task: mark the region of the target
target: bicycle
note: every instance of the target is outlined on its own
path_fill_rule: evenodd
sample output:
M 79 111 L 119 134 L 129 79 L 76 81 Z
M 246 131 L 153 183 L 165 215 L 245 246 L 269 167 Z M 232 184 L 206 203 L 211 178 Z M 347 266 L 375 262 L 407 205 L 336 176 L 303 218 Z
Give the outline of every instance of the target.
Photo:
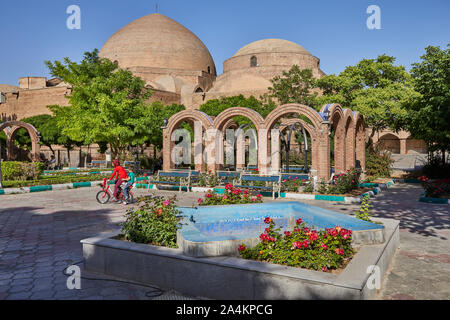
M 97 201 L 101 204 L 105 204 L 109 202 L 112 196 L 111 185 L 109 181 L 105 177 L 102 184 L 102 190 L 97 193 L 96 197 Z M 133 187 L 132 185 L 128 187 L 128 195 L 129 195 L 127 199 L 124 199 L 123 190 L 122 185 L 123 187 L 126 183 L 127 182 L 123 182 L 118 188 L 117 195 L 117 199 L 119 203 L 125 201 L 128 203 L 133 203 L 134 201 L 134 195 L 132 191 L 131 191 Z

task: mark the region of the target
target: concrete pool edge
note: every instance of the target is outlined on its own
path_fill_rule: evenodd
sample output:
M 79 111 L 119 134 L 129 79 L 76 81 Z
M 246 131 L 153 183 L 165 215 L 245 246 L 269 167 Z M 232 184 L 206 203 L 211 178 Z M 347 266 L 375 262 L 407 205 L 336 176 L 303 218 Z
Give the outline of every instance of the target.
M 367 268 L 372 265 L 378 266 L 382 278 L 399 245 L 399 221 L 391 219 L 377 219 L 386 225 L 386 241 L 382 244 L 362 246 L 347 267 L 338 275 L 259 262 L 233 257 L 219 257 L 195 258 L 183 254 L 181 249 L 172 249 L 128 242 L 112 239 L 120 231 L 82 240 L 84 263 L 86 270 L 142 283 L 157 285 L 164 289 L 172 289 L 188 295 L 216 299 L 368 299 L 374 299 L 377 289 L 369 289 Z

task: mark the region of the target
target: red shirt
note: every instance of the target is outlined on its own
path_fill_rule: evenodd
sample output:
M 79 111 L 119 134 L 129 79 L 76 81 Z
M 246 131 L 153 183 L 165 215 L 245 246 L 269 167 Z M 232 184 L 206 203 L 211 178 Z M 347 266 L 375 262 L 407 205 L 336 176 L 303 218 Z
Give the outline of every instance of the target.
M 119 178 L 123 179 L 121 180 L 128 178 L 128 175 L 125 169 L 121 166 L 116 166 L 118 167 L 115 167 L 114 171 L 111 176 L 109 180 L 112 180 L 118 173 Z

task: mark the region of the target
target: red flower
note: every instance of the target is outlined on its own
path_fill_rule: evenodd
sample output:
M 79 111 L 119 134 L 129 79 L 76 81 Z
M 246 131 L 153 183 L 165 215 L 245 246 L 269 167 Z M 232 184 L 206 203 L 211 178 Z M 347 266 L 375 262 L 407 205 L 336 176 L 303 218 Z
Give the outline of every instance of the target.
M 313 231 L 310 235 L 310 240 L 313 241 L 317 240 L 319 237 L 317 233 L 318 232 Z
M 321 243 L 321 247 L 325 250 L 327 250 L 328 246 L 323 243 Z
M 156 213 L 159 217 L 162 213 L 163 212 L 162 208 L 161 208 L 157 210 Z
M 335 253 L 339 255 L 343 255 L 344 254 L 344 250 L 340 248 L 336 248 L 338 249 L 335 249 Z
M 245 245 L 239 245 L 238 250 L 240 252 L 244 251 L 246 249 Z
M 284 234 L 285 236 L 289 236 L 292 234 L 288 231 L 285 231 Z
M 302 224 L 303 220 L 300 218 L 296 220 L 296 224 L 298 225 Z
M 322 271 L 325 272 L 327 271 L 327 267 L 325 265 L 323 268 L 322 266 Z
M 197 201 L 200 205 L 203 201 L 200 197 Z
M 225 195 L 223 197 L 224 200 L 228 199 L 228 197 L 229 196 Z
M 228 183 L 225 185 L 225 189 L 228 190 L 229 190 L 233 189 L 233 185 Z
M 268 224 L 273 221 L 272 218 L 268 217 L 266 217 L 264 221 L 267 225 Z
M 294 231 L 294 233 L 299 233 L 301 230 L 302 229 L 296 228 L 292 231 Z

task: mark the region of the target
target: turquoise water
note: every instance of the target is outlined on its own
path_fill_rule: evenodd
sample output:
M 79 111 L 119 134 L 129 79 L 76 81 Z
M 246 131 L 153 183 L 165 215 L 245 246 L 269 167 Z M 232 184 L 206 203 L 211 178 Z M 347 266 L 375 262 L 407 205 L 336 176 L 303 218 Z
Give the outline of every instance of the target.
M 265 217 L 271 217 L 275 222 L 277 227 L 282 227 L 283 230 L 292 230 L 295 224 L 295 220 L 302 218 L 307 225 L 317 230 L 339 226 L 353 231 L 377 229 L 383 229 L 383 226 L 354 218 L 354 217 L 300 202 L 291 201 L 289 202 L 238 205 L 218 206 L 212 206 L 193 208 L 178 208 L 183 218 L 182 227 L 180 231 L 184 238 L 189 241 L 200 242 L 243 239 L 258 237 L 264 230 L 267 226 L 264 222 Z

